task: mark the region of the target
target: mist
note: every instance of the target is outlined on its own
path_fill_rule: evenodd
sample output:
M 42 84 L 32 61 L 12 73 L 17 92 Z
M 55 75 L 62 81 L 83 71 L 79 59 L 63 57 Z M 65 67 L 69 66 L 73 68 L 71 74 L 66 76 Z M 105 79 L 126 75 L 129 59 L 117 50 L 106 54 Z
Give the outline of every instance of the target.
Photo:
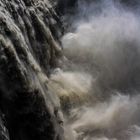
M 62 108 L 64 113 L 65 125 L 67 129 L 65 133 L 67 140 L 136 140 L 140 139 L 140 121 L 139 119 L 140 115 L 139 111 L 140 105 L 140 98 L 139 94 L 140 90 L 140 38 L 139 40 L 140 32 L 140 16 L 136 11 L 123 5 L 118 0 L 117 2 L 105 0 L 90 2 L 79 0 L 77 3 L 74 15 L 66 14 L 64 19 L 68 19 L 69 24 L 68 31 L 62 38 L 62 43 L 65 57 L 62 69 L 56 69 L 50 77 L 49 86 L 50 90 L 59 95 Z

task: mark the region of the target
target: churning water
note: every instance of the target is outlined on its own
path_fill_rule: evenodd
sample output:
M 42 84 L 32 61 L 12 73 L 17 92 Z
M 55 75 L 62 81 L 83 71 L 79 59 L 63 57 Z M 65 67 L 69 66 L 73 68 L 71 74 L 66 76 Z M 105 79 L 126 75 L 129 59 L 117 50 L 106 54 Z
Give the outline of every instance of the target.
M 79 2 L 78 5 L 76 15 L 71 18 L 71 32 L 69 32 L 63 36 L 62 41 L 66 58 L 63 70 L 59 69 L 56 69 L 50 78 L 49 87 L 60 96 L 61 104 L 64 114 L 65 122 L 65 130 L 66 140 L 140 140 L 140 19 L 139 13 L 136 14 L 127 9 L 127 11 L 121 4 L 106 0 L 105 0 L 100 3 L 91 3 Z

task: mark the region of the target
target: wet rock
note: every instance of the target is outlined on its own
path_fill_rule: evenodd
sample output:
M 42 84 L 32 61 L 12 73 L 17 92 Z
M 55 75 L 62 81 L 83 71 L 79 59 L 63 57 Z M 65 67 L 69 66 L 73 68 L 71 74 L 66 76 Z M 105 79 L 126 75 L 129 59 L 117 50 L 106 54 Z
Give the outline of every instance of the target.
M 3 116 L 2 112 L 0 112 L 0 139 L 3 140 L 9 140 L 9 134 L 7 129 L 4 123 L 4 114 Z

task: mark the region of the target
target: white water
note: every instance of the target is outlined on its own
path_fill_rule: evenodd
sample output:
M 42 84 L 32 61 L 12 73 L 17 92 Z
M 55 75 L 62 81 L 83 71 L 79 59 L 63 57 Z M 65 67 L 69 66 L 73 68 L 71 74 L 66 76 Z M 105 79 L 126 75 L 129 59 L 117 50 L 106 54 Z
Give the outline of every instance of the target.
M 117 8 L 111 1 L 105 0 L 101 4 L 92 6 L 93 3 L 87 4 L 84 3 L 80 4 L 78 8 L 81 13 L 79 13 L 73 17 L 73 24 L 72 26 L 73 32 L 67 33 L 62 39 L 65 55 L 68 59 L 66 62 L 64 71 L 58 70 L 51 76 L 49 84 L 50 89 L 57 93 L 61 99 L 65 100 L 62 105 L 69 104 L 68 112 L 65 117 L 66 128 L 66 140 L 136 140 L 140 140 L 140 94 L 139 96 L 140 88 L 140 73 L 139 75 L 140 65 L 140 23 L 139 16 L 129 11 L 124 10 L 124 8 L 117 3 Z M 101 8 L 100 12 L 94 12 L 97 7 Z M 66 107 L 64 111 L 66 111 Z

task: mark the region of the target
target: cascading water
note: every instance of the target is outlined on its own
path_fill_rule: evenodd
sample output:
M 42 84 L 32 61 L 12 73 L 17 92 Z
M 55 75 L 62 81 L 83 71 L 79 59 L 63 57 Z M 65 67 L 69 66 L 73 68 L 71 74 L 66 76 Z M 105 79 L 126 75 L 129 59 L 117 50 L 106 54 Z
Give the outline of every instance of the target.
M 48 0 L 0 0 L 0 140 L 48 140 L 58 140 L 63 139 L 62 116 L 61 118 L 60 105 L 59 100 L 57 96 L 49 91 L 48 90 L 47 84 L 50 71 L 56 66 L 61 56 L 61 49 L 59 39 L 62 33 L 61 29 L 62 25 L 58 17 L 51 4 Z
M 0 139 L 5 140 L 89 140 L 139 140 L 140 138 L 140 83 L 140 38 L 140 26 L 139 1 L 137 0 L 82 0 L 57 0 L 40 0 L 0 0 Z M 56 13 L 54 7 L 60 15 L 66 14 L 61 18 L 64 22 L 64 28 L 61 21 Z M 64 29 L 68 32 L 62 37 Z M 61 41 L 63 46 L 63 52 L 62 54 Z
M 50 77 L 50 80 L 48 84 L 50 89 L 51 90 L 59 95 L 61 101 L 61 105 L 64 113 L 65 125 L 65 134 L 66 140 L 140 140 L 140 94 L 139 96 L 140 88 L 140 38 L 140 19 L 139 12 L 130 10 L 131 9 L 125 7 L 121 3 L 107 0 L 103 0 L 99 2 L 85 2 L 79 0 L 77 6 L 76 13 L 77 14 L 69 18 L 66 14 L 65 19 L 70 21 L 71 25 L 69 30 L 72 31 L 67 33 L 63 36 L 62 41 L 66 58 L 64 58 L 63 70 L 59 69 L 59 68 L 54 71 Z

